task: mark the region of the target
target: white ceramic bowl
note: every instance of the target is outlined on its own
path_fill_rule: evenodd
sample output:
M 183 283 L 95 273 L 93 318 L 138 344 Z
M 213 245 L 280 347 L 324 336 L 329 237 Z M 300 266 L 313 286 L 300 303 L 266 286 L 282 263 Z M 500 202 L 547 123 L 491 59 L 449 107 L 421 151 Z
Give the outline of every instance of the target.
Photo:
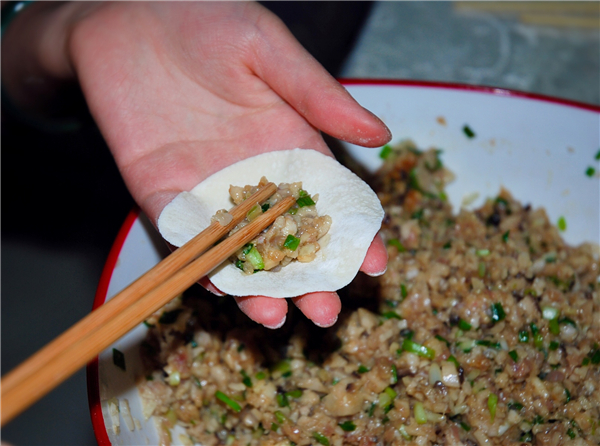
M 471 207 L 480 205 L 485 198 L 495 196 L 503 185 L 521 202 L 545 207 L 551 221 L 556 222 L 562 215 L 568 224 L 564 236 L 572 245 L 589 240 L 600 244 L 600 177 L 597 173 L 589 177 L 585 172 L 590 166 L 600 173 L 600 162 L 595 158 L 600 149 L 600 108 L 556 99 L 492 88 L 415 82 L 382 82 L 349 80 L 343 82 L 351 94 L 364 106 L 380 117 L 391 129 L 395 142 L 409 138 L 422 148 L 436 147 L 443 150 L 442 161 L 456 174 L 457 180 L 446 189 L 455 209 L 468 202 Z M 142 417 L 140 398 L 134 384 L 135 376 L 141 371 L 138 350 L 146 329 L 142 324 L 112 346 L 125 354 L 126 372 L 113 364 L 112 347 L 101 354 L 97 361 L 88 366 L 88 390 L 93 424 L 99 445 L 131 445 L 158 444 L 158 438 L 153 422 Z M 126 220 L 113 246 L 100 282 L 94 307 L 101 305 L 158 262 L 166 253 L 164 245 L 150 224 L 134 210 Z M 376 169 L 380 162 L 377 150 L 348 146 L 349 152 L 369 169 Z M 110 404 L 121 404 L 121 413 L 110 416 Z M 469 139 L 462 129 L 466 125 L 476 134 Z M 131 420 L 125 414 L 125 400 L 130 408 Z M 115 428 L 116 419 L 120 423 L 119 434 Z

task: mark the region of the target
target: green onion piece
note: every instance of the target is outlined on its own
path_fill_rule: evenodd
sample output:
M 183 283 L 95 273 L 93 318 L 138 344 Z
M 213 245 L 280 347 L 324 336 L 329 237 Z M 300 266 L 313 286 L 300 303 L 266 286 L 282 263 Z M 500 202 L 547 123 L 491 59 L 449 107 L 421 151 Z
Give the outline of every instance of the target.
M 279 429 L 279 425 L 273 422 L 271 425 L 271 426 L 270 430 L 274 432 L 275 432 Z
M 391 376 L 390 383 L 393 385 L 397 383 L 398 381 L 398 376 L 397 369 L 395 365 L 396 364 L 392 364 L 391 369 Z
M 291 371 L 291 364 L 289 359 L 285 359 L 274 365 L 272 369 L 273 372 L 281 372 L 282 374 Z
M 402 350 L 407 352 L 414 353 L 420 356 L 433 360 L 435 357 L 435 352 L 434 350 L 423 345 L 417 343 L 409 339 L 404 339 L 402 346 Z
M 560 328 L 558 320 L 558 318 L 556 318 L 549 321 L 549 331 L 554 335 L 559 335 L 560 333 Z
M 499 350 L 502 348 L 501 347 L 500 343 L 496 342 L 493 342 L 489 340 L 476 340 L 475 343 L 477 345 L 495 349 Z
M 544 424 L 544 420 L 542 416 L 540 415 L 536 415 L 533 420 L 532 423 L 535 424 Z
M 368 416 L 371 417 L 372 417 L 376 406 L 376 404 L 374 401 L 369 408 L 367 412 Z
M 489 249 L 480 249 L 476 251 L 476 254 L 481 257 L 484 257 L 489 255 L 490 253 Z
M 391 394 L 385 391 L 379 394 L 378 400 L 378 404 L 380 408 L 385 409 L 391 406 L 394 397 L 395 397 L 395 392 L 389 387 L 385 389 L 387 390 L 388 388 L 393 391 L 394 396 L 392 398 Z
M 289 406 L 289 402 L 285 394 L 281 393 L 278 393 L 276 396 L 277 404 L 278 402 L 279 407 L 287 407 Z
M 577 326 L 576 322 L 571 319 L 567 317 L 563 317 L 559 319 L 559 323 L 562 324 L 567 324 L 573 326 L 571 327 L 577 328 Z
M 368 372 L 369 370 L 370 369 L 363 365 L 360 365 L 357 371 L 358 373 L 362 374 Z
M 549 350 L 553 351 L 558 349 L 560 345 L 560 343 L 556 341 L 551 341 L 549 345 Z
M 264 268 L 264 262 L 261 255 L 257 249 L 254 245 L 246 255 L 246 260 L 250 262 L 255 270 L 263 270 Z
M 285 416 L 281 411 L 278 410 L 274 413 L 278 423 L 281 424 L 282 424 L 286 421 L 286 417 Z
M 565 396 L 566 398 L 565 403 L 567 403 L 571 401 L 571 395 L 570 391 L 566 388 L 564 388 Z
M 586 171 L 585 172 L 588 177 L 592 177 L 594 176 L 596 171 L 594 167 L 590 166 L 586 169 Z
M 442 247 L 444 249 L 450 249 L 452 245 L 452 242 L 450 241 L 446 242 Z
M 596 154 L 594 158 L 596 159 L 594 160 L 600 160 L 600 149 Z
M 300 389 L 296 389 L 289 391 L 285 392 L 285 395 L 288 397 L 295 398 L 299 398 L 303 395 L 303 391 Z
M 498 396 L 491 392 L 488 398 L 488 409 L 490 413 L 491 419 L 492 423 L 493 422 L 496 414 L 497 405 L 498 401 Z
M 216 398 L 223 402 L 224 403 L 232 409 L 237 412 L 240 412 L 242 408 L 241 407 L 238 403 L 229 397 L 224 393 L 218 390 L 217 390 L 215 394 Z
M 289 214 L 294 215 L 298 212 L 298 207 L 297 207 L 293 206 L 295 207 L 290 208 L 288 212 Z
M 478 265 L 478 275 L 481 279 L 482 278 L 485 276 L 486 270 L 486 266 L 485 262 L 481 261 Z
M 502 238 L 501 236 L 503 242 L 506 243 L 507 243 L 508 239 L 509 239 L 509 235 L 510 231 L 508 229 L 506 232 L 502 234 Z
M 381 315 L 383 319 L 387 320 L 390 319 L 396 319 L 400 320 L 402 319 L 400 315 L 394 311 L 387 311 Z
M 165 414 L 165 416 L 171 425 L 172 426 L 174 426 L 176 424 L 177 420 L 177 415 L 173 409 L 174 408 L 169 408 Z
M 471 324 L 461 318 L 460 318 L 457 324 L 457 325 L 460 329 L 464 331 L 468 331 L 471 330 L 472 326 Z
M 345 421 L 337 424 L 341 427 L 342 431 L 343 430 L 347 432 L 350 432 L 355 430 L 356 428 L 356 424 L 349 420 L 347 421 Z
M 519 333 L 519 342 L 529 342 L 529 332 L 526 330 L 521 330 Z
M 379 154 L 379 157 L 384 160 L 387 159 L 392 152 L 392 147 L 389 145 L 387 144 L 383 146 Z
M 247 243 L 242 249 L 242 253 L 245 255 L 249 253 L 252 249 L 255 246 L 251 243 Z
M 265 204 L 261 205 L 261 209 L 263 213 L 265 212 L 270 208 L 270 204 L 268 203 L 263 203 Z
M 244 267 L 244 263 L 243 261 L 238 259 L 237 261 L 236 259 L 235 265 L 237 268 L 243 271 Z
M 508 405 L 509 410 L 521 411 L 520 410 L 524 407 L 521 403 L 513 401 L 511 402 L 509 402 Z
M 463 127 L 463 131 L 466 136 L 471 139 L 475 137 L 475 133 L 473 131 L 468 125 L 464 125 Z
M 497 302 L 491 305 L 492 320 L 495 322 L 499 322 L 506 318 L 506 314 L 501 303 Z
M 406 286 L 404 284 L 400 284 L 401 297 L 404 299 L 407 297 L 408 293 Z
M 179 371 L 175 371 L 168 375 L 168 376 L 166 380 L 169 385 L 174 387 L 179 385 L 181 381 L 181 379 Z
M 557 223 L 558 229 L 561 231 L 565 231 L 567 227 L 566 218 L 565 220 L 564 216 L 560 216 Z
M 600 351 L 599 347 L 597 343 L 595 343 L 593 348 L 588 355 L 589 355 L 592 365 L 596 365 L 600 364 Z
M 126 370 L 125 357 L 123 353 L 115 348 L 112 349 L 113 355 L 113 361 L 114 365 L 120 368 L 124 371 Z
M 390 387 L 385 387 L 387 388 L 383 391 L 392 399 L 393 399 L 397 396 L 397 392 L 393 389 Z
M 149 323 L 145 320 L 144 322 L 143 320 L 143 324 L 148 328 L 153 328 L 154 326 L 154 325 Z
M 266 373 L 262 371 L 255 373 L 255 378 L 258 380 L 262 380 L 266 378 Z
M 406 249 L 401 242 L 397 239 L 389 239 L 387 243 L 388 246 L 395 246 L 399 253 L 406 252 Z
M 414 407 L 414 417 L 418 424 L 423 424 L 427 423 L 427 417 L 426 412 L 422 403 L 420 402 L 415 402 Z
M 297 205 L 301 208 L 307 206 L 311 206 L 315 205 L 315 203 L 312 198 L 308 195 L 304 196 L 300 196 L 296 201 Z
M 544 319 L 550 320 L 558 318 L 559 314 L 559 310 L 553 307 L 548 307 L 548 306 L 542 308 L 542 315 Z
M 448 348 L 450 347 L 450 342 L 446 339 L 440 335 L 438 334 L 439 335 L 435 335 L 435 338 L 445 343 Z
M 293 236 L 295 235 L 289 234 L 286 238 L 283 245 L 286 248 L 292 250 L 290 251 L 295 251 L 298 247 L 300 243 L 300 238 Z
M 470 339 L 465 341 L 457 343 L 457 347 L 459 347 L 463 352 L 468 353 L 470 352 L 477 343 L 477 341 Z
M 241 373 L 243 379 L 242 380 L 243 384 L 247 387 L 250 388 L 252 387 L 252 383 L 251 379 L 243 369 L 240 371 L 240 375 Z
M 508 352 L 508 353 L 511 358 L 515 363 L 518 362 L 518 353 L 514 350 L 512 350 Z
M 575 432 L 570 428 L 567 431 L 567 435 L 572 439 L 574 439 L 576 436 Z
M 255 204 L 246 215 L 246 217 L 248 221 L 252 221 L 262 214 L 263 213 L 262 208 L 259 204 Z
M 461 367 L 459 362 L 458 361 L 454 356 L 455 355 L 451 355 L 447 360 L 448 362 L 452 362 L 456 367 L 457 369 Z
M 412 436 L 408 434 L 404 425 L 401 425 L 398 429 L 398 430 L 401 435 L 405 440 L 410 441 L 412 440 Z
M 313 432 L 313 438 L 319 443 L 325 446 L 329 446 L 330 444 L 328 438 L 319 432 Z
M 461 428 L 467 432 L 469 432 L 471 429 L 471 427 L 466 423 L 462 421 L 458 424 L 460 424 Z

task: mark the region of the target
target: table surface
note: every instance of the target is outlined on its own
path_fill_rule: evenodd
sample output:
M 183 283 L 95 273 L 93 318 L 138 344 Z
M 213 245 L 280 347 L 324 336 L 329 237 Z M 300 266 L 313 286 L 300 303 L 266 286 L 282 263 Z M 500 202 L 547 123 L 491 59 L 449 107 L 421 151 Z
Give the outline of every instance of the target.
M 552 4 L 533 2 L 381 2 L 375 4 L 355 47 L 343 66 L 341 77 L 358 78 L 412 79 L 487 85 L 548 95 L 593 104 L 600 104 L 599 46 L 600 2 L 557 2 Z

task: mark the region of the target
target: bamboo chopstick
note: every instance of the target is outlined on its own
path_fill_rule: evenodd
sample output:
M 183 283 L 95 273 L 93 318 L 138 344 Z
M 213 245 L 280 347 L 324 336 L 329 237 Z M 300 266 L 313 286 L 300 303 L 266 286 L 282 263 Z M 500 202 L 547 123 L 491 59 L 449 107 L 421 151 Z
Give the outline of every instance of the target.
M 253 196 L 231 211 L 235 220 L 222 228 L 217 222 L 183 247 L 177 250 L 158 265 L 97 310 L 93 312 L 31 358 L 8 374 L 1 382 L 1 402 L 0 425 L 5 424 L 92 359 L 99 353 L 212 270 L 259 233 L 294 204 L 293 198 L 288 197 L 201 256 L 190 262 L 196 255 L 234 227 L 236 218 L 241 221 L 251 207 L 274 193 L 274 185 L 269 184 L 260 192 L 258 197 Z

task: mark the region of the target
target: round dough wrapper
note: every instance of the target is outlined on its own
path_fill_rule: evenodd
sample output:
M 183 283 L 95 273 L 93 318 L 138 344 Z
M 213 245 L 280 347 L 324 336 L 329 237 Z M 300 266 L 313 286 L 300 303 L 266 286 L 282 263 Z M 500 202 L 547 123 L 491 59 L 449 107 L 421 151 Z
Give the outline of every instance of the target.
M 332 158 L 314 150 L 295 149 L 266 153 L 240 161 L 214 174 L 188 192 L 182 192 L 164 208 L 158 220 L 159 233 L 172 245 L 181 246 L 210 225 L 211 218 L 219 209 L 231 209 L 233 205 L 228 192 L 230 185 L 242 186 L 258 184 L 262 175 L 275 184 L 301 181 L 305 190 L 312 195 L 318 194 L 317 208 L 319 215 L 329 215 L 333 220 L 328 234 L 319 241 L 321 248 L 314 261 L 307 263 L 293 262 L 277 272 L 263 271 L 250 275 L 245 275 L 230 262 L 225 262 L 208 276 L 214 285 L 225 293 L 236 296 L 259 295 L 280 298 L 292 297 L 319 291 L 335 291 L 350 283 L 360 268 L 370 244 L 380 228 L 384 212 L 378 197 L 369 186 L 355 174 Z

